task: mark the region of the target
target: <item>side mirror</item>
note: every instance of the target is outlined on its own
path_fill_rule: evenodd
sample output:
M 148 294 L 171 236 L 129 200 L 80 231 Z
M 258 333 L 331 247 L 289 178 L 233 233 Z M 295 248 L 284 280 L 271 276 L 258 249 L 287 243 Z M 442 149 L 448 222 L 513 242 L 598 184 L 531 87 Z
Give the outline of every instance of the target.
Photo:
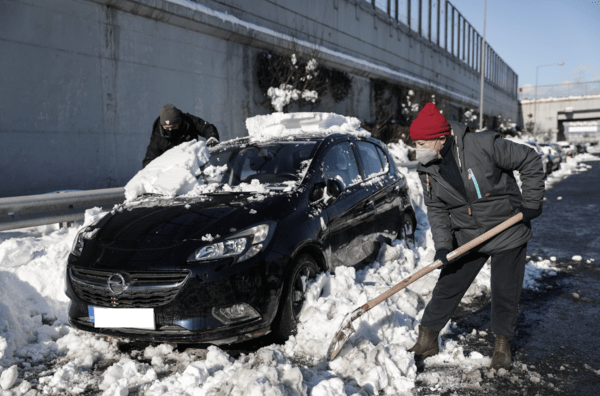
M 327 192 L 331 197 L 336 198 L 342 193 L 345 188 L 345 187 L 341 181 L 337 179 L 332 179 L 327 180 Z
M 324 191 L 326 186 L 325 183 L 321 182 L 315 184 L 309 194 L 309 199 L 312 203 L 313 202 L 320 200 L 324 195 Z

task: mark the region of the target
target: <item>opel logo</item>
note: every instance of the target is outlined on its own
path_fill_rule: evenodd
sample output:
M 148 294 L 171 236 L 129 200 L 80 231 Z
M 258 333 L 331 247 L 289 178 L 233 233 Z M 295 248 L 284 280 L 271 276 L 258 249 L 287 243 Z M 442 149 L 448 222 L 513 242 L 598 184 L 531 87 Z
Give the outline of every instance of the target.
M 122 294 L 129 286 L 128 282 L 127 284 L 122 274 L 116 273 L 112 275 L 108 279 L 107 283 L 109 289 L 113 294 L 118 295 Z

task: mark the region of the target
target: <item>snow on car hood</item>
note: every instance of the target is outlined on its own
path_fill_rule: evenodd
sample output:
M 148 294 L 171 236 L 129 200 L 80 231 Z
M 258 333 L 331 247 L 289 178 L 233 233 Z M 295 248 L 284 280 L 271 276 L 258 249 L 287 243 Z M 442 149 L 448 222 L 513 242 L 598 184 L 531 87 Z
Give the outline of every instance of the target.
M 178 198 L 171 200 L 159 197 L 152 197 L 135 206 L 131 204 L 118 206 L 109 214 L 94 226 L 101 229 L 97 236 L 101 240 L 121 241 L 126 244 L 113 246 L 151 248 L 162 241 L 158 246 L 167 247 L 171 246 L 167 241 L 182 241 L 186 239 L 199 239 L 207 233 L 219 234 L 225 237 L 231 228 L 241 229 L 259 222 L 279 220 L 295 209 L 296 201 L 291 194 L 281 192 L 263 195 L 230 193 L 231 194 L 213 194 L 202 199 L 182 199 Z
M 362 137 L 370 137 L 370 133 L 360 127 L 361 123 L 357 118 L 344 116 L 332 113 L 321 113 L 300 112 L 296 113 L 275 113 L 267 115 L 259 115 L 246 119 L 246 125 L 251 140 L 258 141 L 264 141 L 288 135 L 309 134 L 327 135 L 335 133 L 347 133 L 361 136 Z

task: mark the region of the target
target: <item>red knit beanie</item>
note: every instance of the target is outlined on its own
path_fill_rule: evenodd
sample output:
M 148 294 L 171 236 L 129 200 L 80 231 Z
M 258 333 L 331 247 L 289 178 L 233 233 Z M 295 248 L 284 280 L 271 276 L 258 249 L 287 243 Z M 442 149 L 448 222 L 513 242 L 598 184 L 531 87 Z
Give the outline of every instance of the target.
M 451 134 L 451 128 L 447 120 L 440 112 L 434 103 L 427 103 L 424 107 L 418 114 L 416 118 L 412 123 L 409 130 L 412 141 L 419 140 L 429 140 Z

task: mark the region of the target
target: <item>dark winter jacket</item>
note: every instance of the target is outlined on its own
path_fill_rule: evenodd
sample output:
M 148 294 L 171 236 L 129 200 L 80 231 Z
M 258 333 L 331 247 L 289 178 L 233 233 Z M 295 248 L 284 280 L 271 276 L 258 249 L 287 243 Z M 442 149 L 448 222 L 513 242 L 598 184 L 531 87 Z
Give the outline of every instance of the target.
M 187 113 L 181 113 L 182 123 L 178 129 L 170 132 L 165 131 L 159 123 L 160 116 L 154 121 L 151 137 L 143 163 L 144 168 L 153 160 L 169 149 L 182 143 L 196 139 L 200 136 L 207 140 L 213 137 L 218 141 L 219 135 L 216 127 L 200 118 Z
M 450 123 L 455 140 L 453 154 L 467 193 L 467 199 L 440 176 L 439 160 L 425 166 L 420 164 L 416 167 L 423 186 L 425 203 L 436 249 L 445 248 L 451 250 L 475 238 L 516 214 L 520 206 L 531 209 L 537 209 L 541 207 L 545 189 L 544 174 L 540 157 L 533 149 L 504 139 L 498 134 L 491 132 L 468 133 L 468 127 L 455 123 Z M 530 223 L 520 222 L 487 241 L 474 250 L 484 253 L 492 254 L 519 246 L 531 239 L 532 235 Z M 522 184 L 522 195 L 513 174 L 514 169 L 519 171 Z

